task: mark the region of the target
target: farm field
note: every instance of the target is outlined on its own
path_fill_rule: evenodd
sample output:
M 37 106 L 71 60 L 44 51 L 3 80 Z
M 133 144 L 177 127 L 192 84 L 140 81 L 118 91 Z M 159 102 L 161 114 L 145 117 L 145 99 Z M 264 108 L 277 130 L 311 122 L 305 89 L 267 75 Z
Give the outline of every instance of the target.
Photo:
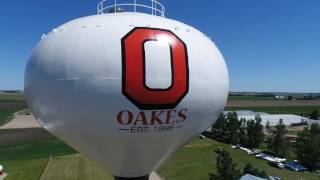
M 1 126 L 9 121 L 13 114 L 14 113 L 20 110 L 27 108 L 27 107 L 24 96 L 20 95 L 0 95 L 0 126 Z
M 0 102 L 8 102 L 21 101 L 25 101 L 25 97 L 21 94 L 13 94 L 11 95 L 7 94 L 3 94 L 1 95 L 0 96 Z
M 275 100 L 275 97 L 273 96 L 261 96 L 245 95 L 232 95 L 227 99 L 232 100 Z
M 43 129 L 37 128 L 20 130 L 16 129 L 8 130 L 0 130 L 0 164 L 4 165 L 8 176 L 7 180 L 20 180 L 31 179 L 51 180 L 59 179 L 63 180 L 76 179 L 103 180 L 113 179 L 111 175 L 105 172 L 93 162 L 75 151 L 64 143 L 48 134 Z M 195 140 L 193 141 L 177 152 L 158 169 L 158 174 L 166 180 L 186 180 L 191 179 L 204 180 L 208 179 L 208 172 L 215 172 L 217 154 L 213 152 L 217 147 L 221 147 L 229 151 L 235 163 L 237 163 L 239 169 L 241 169 L 249 162 L 260 170 L 265 170 L 268 175 L 279 176 L 285 179 L 315 180 L 320 178 L 319 174 L 311 173 L 299 173 L 288 170 L 282 170 L 269 166 L 266 161 L 256 159 L 254 156 L 248 156 L 245 152 L 235 149 L 230 148 L 230 145 L 207 139 L 203 140 Z M 254 107 L 250 106 L 236 107 L 227 107 L 226 110 L 251 110 L 259 112 L 266 112 L 274 114 L 290 113 L 300 115 L 301 113 L 308 114 L 315 110 L 320 111 L 320 105 L 312 106 L 308 105 L 304 106 L 276 106 L 279 101 L 273 100 L 274 106 L 265 107 L 263 106 Z M 27 107 L 23 96 L 9 95 L 4 96 L 0 95 L 0 125 L 9 120 L 13 113 Z M 232 100 L 229 102 L 238 101 L 242 101 L 243 105 L 250 102 L 254 104 L 257 100 Z M 259 100 L 260 102 L 264 102 L 270 103 L 270 100 Z M 296 131 L 289 132 L 296 135 Z M 8 135 L 14 139 L 7 138 Z
M 294 101 L 278 100 L 273 100 L 268 97 L 243 96 L 230 96 L 226 106 L 226 110 L 251 110 L 261 112 L 266 112 L 274 114 L 278 114 L 287 113 L 300 115 L 301 113 L 308 114 L 315 110 L 320 111 L 320 100 L 298 100 Z M 8 122 L 13 114 L 15 112 L 27 108 L 27 104 L 23 95 L 0 95 L 0 126 Z
M 318 110 L 316 111 L 320 112 L 320 106 L 283 106 L 278 107 L 274 106 L 275 107 L 226 107 L 225 111 L 226 110 L 230 111 L 243 110 L 251 110 L 257 112 L 266 112 L 272 114 L 293 114 L 300 115 L 301 113 L 305 114 L 309 114 L 314 110 Z
M 228 100 L 226 107 L 294 107 L 313 106 L 320 106 L 320 100 L 277 100 Z
M 52 180 L 57 179 L 62 180 L 66 179 L 71 180 L 83 179 L 88 180 L 114 180 L 113 176 L 104 171 L 92 161 L 79 154 L 75 154 L 77 155 L 71 155 L 65 156 L 55 157 L 48 161 L 48 163 L 42 175 L 41 176 L 40 180 Z
M 4 125 L 5 124 L 10 121 L 10 118 L 12 118 L 14 113 L 19 109 L 0 109 L 0 126 Z
M 9 174 L 6 180 L 35 180 L 39 179 L 43 171 L 47 164 L 48 160 L 49 159 L 33 159 L 29 160 L 18 160 L 4 161 L 0 161 L 2 165 L 4 165 L 6 169 L 6 172 L 10 172 L 10 176 Z
M 38 179 L 42 174 L 47 163 L 51 156 L 60 156 L 64 155 L 73 154 L 77 152 L 62 142 L 53 138 L 42 140 L 36 140 L 14 143 L 16 144 L 0 145 L 0 164 L 4 165 L 6 172 L 9 172 L 7 179 L 10 180 L 23 180 L 27 179 L 29 180 Z
M 26 176 L 31 180 L 40 178 L 42 180 L 53 180 L 57 179 L 61 180 L 80 179 L 105 180 L 112 179 L 111 175 L 105 172 L 93 162 L 84 157 L 57 139 L 51 139 L 47 140 L 42 140 L 20 143 L 14 145 L 0 146 L 0 161 L 6 168 L 9 180 L 24 180 Z M 196 139 L 177 152 L 158 169 L 158 174 L 166 180 L 204 180 L 208 179 L 208 172 L 215 172 L 216 160 L 217 154 L 213 152 L 217 147 L 221 147 L 230 152 L 234 162 L 238 164 L 238 168 L 242 169 L 245 165 L 249 162 L 259 169 L 264 170 L 270 175 L 279 176 L 285 179 L 318 180 L 320 175 L 313 173 L 299 173 L 288 170 L 282 170 L 269 166 L 266 161 L 257 159 L 253 156 L 249 156 L 244 152 L 240 150 L 231 148 L 229 144 L 224 144 L 210 139 L 200 140 Z M 50 154 L 52 158 L 50 159 Z

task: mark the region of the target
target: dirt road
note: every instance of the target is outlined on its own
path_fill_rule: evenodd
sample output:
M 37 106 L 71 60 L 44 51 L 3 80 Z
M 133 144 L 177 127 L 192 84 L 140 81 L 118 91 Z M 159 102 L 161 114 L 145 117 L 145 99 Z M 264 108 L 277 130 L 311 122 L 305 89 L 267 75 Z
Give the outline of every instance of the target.
M 17 112 L 16 114 L 15 112 L 13 119 L 11 121 L 4 125 L 0 127 L 0 131 L 2 129 L 15 129 L 32 128 L 37 128 L 41 127 L 40 125 L 35 119 L 33 115 L 27 115 L 23 114 L 21 115 Z

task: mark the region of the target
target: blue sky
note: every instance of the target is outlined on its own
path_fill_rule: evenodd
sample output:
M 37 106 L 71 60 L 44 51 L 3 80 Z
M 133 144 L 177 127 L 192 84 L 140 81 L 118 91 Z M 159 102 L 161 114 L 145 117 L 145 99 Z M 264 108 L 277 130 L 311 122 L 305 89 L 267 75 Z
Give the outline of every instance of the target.
M 199 1 L 161 0 L 167 10 L 166 16 L 183 22 L 193 26 L 211 37 L 223 54 L 229 69 L 231 91 L 288 92 L 320 92 L 320 85 L 319 81 L 320 73 L 320 0 L 314 0 L 232 0 L 203 0 Z M 25 65 L 35 44 L 39 41 L 42 34 L 50 31 L 55 27 L 73 19 L 83 16 L 91 15 L 96 13 L 96 5 L 98 0 L 43 0 L 1 0 L 0 7 L 0 89 L 23 89 L 23 82 Z

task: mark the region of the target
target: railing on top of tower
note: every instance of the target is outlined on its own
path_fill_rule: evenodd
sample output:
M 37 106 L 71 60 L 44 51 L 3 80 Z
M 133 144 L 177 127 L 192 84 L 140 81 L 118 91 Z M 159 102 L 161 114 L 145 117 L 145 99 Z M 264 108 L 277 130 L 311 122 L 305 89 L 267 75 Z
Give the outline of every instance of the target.
M 100 1 L 97 8 L 97 13 L 100 14 L 110 13 L 129 12 L 139 12 L 148 13 L 157 16 L 165 17 L 165 8 L 161 3 L 156 0 L 100 0 Z

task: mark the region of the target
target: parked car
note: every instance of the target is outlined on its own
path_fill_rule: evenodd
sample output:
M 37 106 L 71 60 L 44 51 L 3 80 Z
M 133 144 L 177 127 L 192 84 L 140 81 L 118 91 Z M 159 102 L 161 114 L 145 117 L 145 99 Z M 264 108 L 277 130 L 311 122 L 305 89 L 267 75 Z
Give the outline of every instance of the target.
M 282 163 L 269 161 L 268 164 L 274 167 L 281 169 L 285 168 L 285 165 Z
M 265 155 L 276 157 L 277 156 L 274 152 L 270 151 L 262 151 L 262 153 L 267 154 Z
M 256 155 L 257 158 L 262 159 L 263 159 L 264 156 L 267 156 L 263 153 L 260 153 Z
M 306 171 L 309 169 L 305 167 L 304 166 L 297 162 L 289 162 L 285 164 L 285 167 L 294 171 Z
M 251 150 L 253 155 L 260 154 L 261 152 L 261 150 L 257 149 L 253 149 Z
M 281 178 L 279 177 L 273 176 L 269 176 L 269 180 L 281 180 Z
M 252 151 L 249 149 L 244 147 L 240 147 L 240 149 L 246 152 L 248 153 L 246 154 L 250 154 L 248 155 L 252 154 Z

